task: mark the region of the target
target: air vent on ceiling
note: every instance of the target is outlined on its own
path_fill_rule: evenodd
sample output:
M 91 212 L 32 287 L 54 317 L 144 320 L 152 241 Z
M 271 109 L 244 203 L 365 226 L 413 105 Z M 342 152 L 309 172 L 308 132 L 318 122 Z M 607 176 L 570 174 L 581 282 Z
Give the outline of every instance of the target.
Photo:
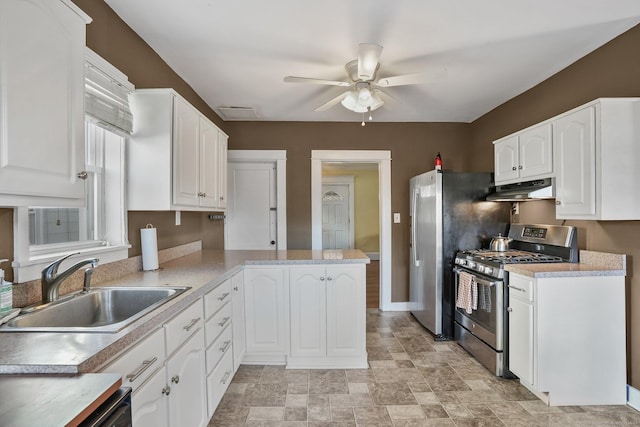
M 252 107 L 240 107 L 230 106 L 228 107 L 218 107 L 218 111 L 221 115 L 224 120 L 248 120 L 257 119 L 258 117 L 254 108 Z

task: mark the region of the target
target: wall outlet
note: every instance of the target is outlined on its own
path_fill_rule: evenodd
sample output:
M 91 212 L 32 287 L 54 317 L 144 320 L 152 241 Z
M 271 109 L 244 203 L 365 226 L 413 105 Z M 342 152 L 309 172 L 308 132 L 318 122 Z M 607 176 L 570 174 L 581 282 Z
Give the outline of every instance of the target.
M 393 222 L 396 223 L 396 224 L 401 222 L 401 220 L 400 213 L 394 213 L 393 216 Z

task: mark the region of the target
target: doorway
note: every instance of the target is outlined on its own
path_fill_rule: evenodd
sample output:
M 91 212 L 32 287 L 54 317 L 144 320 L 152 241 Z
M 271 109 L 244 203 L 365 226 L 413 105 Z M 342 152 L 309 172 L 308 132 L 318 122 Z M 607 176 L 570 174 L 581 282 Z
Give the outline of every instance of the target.
M 236 249 L 271 250 L 283 250 L 287 248 L 286 219 L 286 150 L 228 150 L 228 202 L 225 223 L 225 249 L 230 250 Z
M 354 176 L 326 176 L 323 170 L 322 199 L 322 249 L 353 249 L 355 245 L 354 187 Z
M 378 215 L 380 227 L 379 247 L 380 251 L 380 287 L 379 308 L 384 311 L 407 311 L 407 302 L 395 303 L 391 301 L 391 259 L 392 255 L 391 246 L 391 154 L 388 150 L 373 151 L 365 150 L 312 150 L 311 161 L 311 195 L 312 237 L 312 249 L 322 249 L 322 167 L 324 163 L 372 163 L 377 164 L 379 184 L 379 204 Z

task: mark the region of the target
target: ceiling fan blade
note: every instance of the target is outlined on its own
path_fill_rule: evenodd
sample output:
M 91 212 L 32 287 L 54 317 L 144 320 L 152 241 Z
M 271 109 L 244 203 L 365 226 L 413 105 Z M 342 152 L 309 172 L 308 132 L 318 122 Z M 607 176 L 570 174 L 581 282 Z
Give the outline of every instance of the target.
M 383 47 L 379 45 L 362 43 L 363 44 L 359 44 L 358 59 L 358 77 L 362 80 L 372 80 L 374 77 L 379 65 L 379 61 Z
M 446 69 L 440 69 L 432 72 L 416 73 L 382 78 L 374 83 L 376 86 L 383 87 L 390 87 L 408 85 L 427 83 L 443 79 L 446 77 L 447 73 Z
M 349 82 L 337 81 L 321 79 L 301 77 L 291 76 L 287 76 L 284 78 L 284 82 L 305 83 L 317 84 L 324 85 L 331 85 L 338 86 L 347 87 L 351 85 Z
M 348 95 L 349 91 L 347 91 L 334 98 L 322 105 L 316 108 L 314 111 L 325 111 L 338 104 L 339 103 Z

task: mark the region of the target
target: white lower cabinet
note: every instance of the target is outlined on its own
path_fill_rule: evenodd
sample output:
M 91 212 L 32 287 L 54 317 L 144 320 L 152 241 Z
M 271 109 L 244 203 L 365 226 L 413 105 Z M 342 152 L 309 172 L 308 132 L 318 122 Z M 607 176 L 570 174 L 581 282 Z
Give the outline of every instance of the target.
M 301 266 L 291 267 L 289 272 L 291 348 L 286 367 L 298 368 L 367 368 L 365 312 L 366 308 L 365 293 L 365 266 Z
M 586 276 L 535 278 L 509 273 L 509 369 L 520 378 L 521 383 L 551 406 L 572 405 L 624 405 L 626 401 L 626 335 L 625 312 L 625 276 Z
M 244 276 L 242 270 L 232 277 L 232 313 L 233 321 L 232 325 L 233 339 L 233 366 L 234 372 L 237 371 L 246 354 L 246 334 L 245 330 L 246 326 L 245 317 L 245 304 L 244 281 Z
M 285 364 L 288 347 L 288 296 L 285 275 L 289 270 L 281 267 L 267 267 L 261 266 L 260 268 L 244 267 L 246 337 L 246 351 L 245 362 L 255 364 Z
M 203 316 L 203 303 L 201 298 L 175 316 L 141 342 L 122 355 L 102 371 L 120 373 L 123 377 L 123 384 L 133 387 L 132 402 L 132 414 L 135 427 L 199 427 L 206 426 L 208 421 L 207 412 Z

